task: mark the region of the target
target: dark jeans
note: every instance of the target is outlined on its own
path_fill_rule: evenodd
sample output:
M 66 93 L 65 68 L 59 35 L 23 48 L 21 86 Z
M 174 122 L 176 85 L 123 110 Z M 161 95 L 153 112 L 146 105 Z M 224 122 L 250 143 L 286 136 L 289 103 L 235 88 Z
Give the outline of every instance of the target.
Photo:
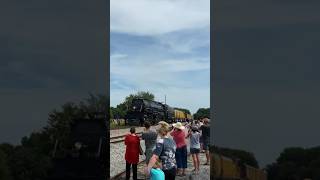
M 184 147 L 178 148 L 176 149 L 175 158 L 176 158 L 177 166 L 179 169 L 182 168 L 187 168 L 187 146 L 182 146 Z
M 165 175 L 165 180 L 175 180 L 176 172 L 176 168 L 173 168 L 169 170 L 163 170 L 163 171 Z
M 133 175 L 133 179 L 136 180 L 137 180 L 137 164 L 129 164 L 131 163 L 126 162 L 126 180 L 129 180 L 130 178 L 130 173 L 131 165 L 132 165 Z

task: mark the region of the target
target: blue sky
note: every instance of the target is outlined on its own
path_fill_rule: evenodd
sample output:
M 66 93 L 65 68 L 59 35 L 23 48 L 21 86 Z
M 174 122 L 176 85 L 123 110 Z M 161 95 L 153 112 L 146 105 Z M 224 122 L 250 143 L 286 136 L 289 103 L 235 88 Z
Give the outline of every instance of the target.
M 111 50 L 110 59 L 111 87 L 110 91 L 111 95 L 111 105 L 115 106 L 124 100 L 127 95 L 141 91 L 149 91 L 153 93 L 158 101 L 164 101 L 164 96 L 167 95 L 167 103 L 172 106 L 179 107 L 188 108 L 194 113 L 199 107 L 210 107 L 210 16 L 210 0 L 200 0 L 196 1 L 188 0 L 111 0 L 111 33 L 110 42 Z

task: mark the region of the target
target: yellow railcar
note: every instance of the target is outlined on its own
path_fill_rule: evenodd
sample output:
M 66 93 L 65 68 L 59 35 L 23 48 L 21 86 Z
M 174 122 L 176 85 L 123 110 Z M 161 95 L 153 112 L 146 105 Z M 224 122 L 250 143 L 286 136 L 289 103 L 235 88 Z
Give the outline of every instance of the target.
M 260 169 L 259 169 L 246 165 L 246 169 L 247 177 L 248 180 L 267 180 L 267 175 L 265 171 Z
M 187 119 L 190 120 L 192 119 L 192 115 L 191 114 L 187 114 Z
M 235 164 L 233 160 L 229 158 L 216 154 L 214 154 L 213 165 L 213 174 L 216 179 L 236 179 L 240 177 L 240 172 L 239 167 Z
M 175 108 L 174 112 L 175 116 L 175 119 L 185 119 L 186 117 L 184 112 L 179 110 L 176 110 Z
M 183 121 L 187 120 L 191 120 L 192 119 L 192 115 L 184 112 L 180 110 L 176 109 L 174 109 L 174 116 L 175 120 Z
M 212 176 L 214 180 L 215 179 L 222 180 L 232 179 L 245 180 L 267 180 L 267 175 L 265 171 L 260 169 L 249 166 L 248 165 L 240 166 L 240 164 L 231 159 L 215 153 L 212 153 L 211 158 L 210 176 Z

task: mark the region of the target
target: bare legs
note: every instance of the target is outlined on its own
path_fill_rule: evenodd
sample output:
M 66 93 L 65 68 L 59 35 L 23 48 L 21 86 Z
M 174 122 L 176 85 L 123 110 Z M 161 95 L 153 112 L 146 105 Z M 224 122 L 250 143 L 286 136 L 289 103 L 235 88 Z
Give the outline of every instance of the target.
M 192 170 L 197 174 L 199 173 L 199 168 L 200 164 L 199 157 L 199 153 L 195 153 L 197 154 L 192 154 L 192 158 L 194 167 L 196 169 Z
M 206 161 L 205 165 L 209 165 L 210 163 L 210 155 L 209 150 L 205 150 L 206 157 Z

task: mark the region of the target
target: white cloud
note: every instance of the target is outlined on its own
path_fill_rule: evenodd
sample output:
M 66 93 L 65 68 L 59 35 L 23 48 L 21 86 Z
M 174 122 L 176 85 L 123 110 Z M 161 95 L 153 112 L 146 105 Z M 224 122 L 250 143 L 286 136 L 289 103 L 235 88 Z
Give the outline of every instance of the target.
M 209 28 L 210 22 L 210 0 L 136 0 L 110 0 L 111 31 L 139 35 L 156 35 L 189 29 L 194 29 Z
M 210 63 L 208 59 L 199 59 L 195 58 L 183 59 L 159 59 L 155 57 L 130 57 L 119 59 L 114 59 L 114 56 L 111 56 L 111 62 L 110 66 L 111 78 L 117 77 L 117 79 L 122 79 L 131 84 L 136 85 L 140 87 L 149 87 L 147 86 L 158 84 L 158 86 L 164 85 L 169 86 L 178 86 L 185 83 L 182 81 L 181 77 L 177 76 L 180 73 L 192 71 L 210 70 Z M 183 85 L 186 86 L 187 84 Z
M 200 107 L 209 107 L 209 101 L 210 92 L 209 81 L 209 75 L 210 63 L 208 59 L 199 59 L 195 58 L 183 59 L 162 59 L 154 57 L 151 62 L 151 57 L 132 57 L 124 55 L 111 55 L 111 78 L 112 82 L 111 89 L 111 105 L 115 106 L 116 105 L 123 101 L 126 96 L 132 93 L 143 90 L 144 91 L 149 91 L 155 94 L 156 97 L 161 98 L 157 100 L 163 101 L 164 94 L 168 95 L 168 104 L 173 106 L 184 107 L 188 108 L 192 111 L 196 111 Z M 127 86 L 123 84 L 129 84 L 135 86 L 133 87 Z M 207 72 L 205 75 L 200 73 L 203 71 Z M 203 86 L 199 85 L 199 83 L 206 84 Z M 182 73 L 186 74 L 188 75 L 183 75 Z
M 190 59 L 180 60 L 176 60 L 172 59 L 174 60 L 166 60 L 160 61 L 154 64 L 155 67 L 158 67 L 160 72 L 163 73 L 178 72 L 189 71 L 208 70 L 210 67 L 209 60 L 197 59 Z
M 113 54 L 109 57 L 114 61 L 120 59 L 126 58 L 128 56 L 126 54 L 116 53 Z
M 210 99 L 210 88 L 209 84 L 210 70 L 209 50 L 210 42 L 210 0 L 133 0 L 111 0 L 111 33 L 126 33 L 126 37 L 132 37 L 132 39 L 126 41 L 122 38 L 118 40 L 119 34 L 112 40 L 112 46 L 118 51 L 111 55 L 110 60 L 111 86 L 110 97 L 111 105 L 114 106 L 123 101 L 125 97 L 138 91 L 149 91 L 153 93 L 158 101 L 164 101 L 164 95 L 167 95 L 167 103 L 172 106 L 190 109 L 194 113 L 199 107 L 209 107 Z M 136 40 L 136 44 L 131 42 Z M 147 39 L 152 41 L 143 41 Z M 139 38 L 135 38 L 138 34 Z
M 182 31 L 171 33 L 169 33 L 162 35 L 155 36 L 159 43 L 170 48 L 171 51 L 179 53 L 191 53 L 197 48 L 209 47 L 210 45 L 210 31 L 209 27 L 207 28 L 199 29 L 195 31 Z

